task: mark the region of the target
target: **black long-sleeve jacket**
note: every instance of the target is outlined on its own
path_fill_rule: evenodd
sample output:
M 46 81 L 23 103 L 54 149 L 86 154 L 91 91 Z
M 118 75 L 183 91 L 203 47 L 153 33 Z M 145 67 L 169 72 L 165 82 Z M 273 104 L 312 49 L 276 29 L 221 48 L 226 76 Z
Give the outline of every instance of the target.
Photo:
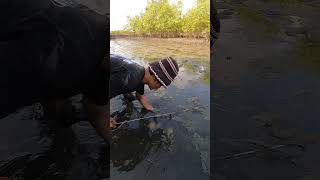
M 220 33 L 220 22 L 217 10 L 215 1 L 213 0 L 211 0 L 211 4 L 210 9 L 211 13 L 210 14 L 210 23 L 211 27 L 210 31 L 211 41 L 211 45 L 213 45 L 214 40 L 218 38 L 217 35 L 217 33 Z
M 100 67 L 104 54 L 107 50 L 108 26 L 107 16 L 93 8 L 91 9 L 78 3 L 70 4 L 62 4 L 55 0 L 10 0 L 10 1 L 0 1 L 0 25 L 1 23 L 0 35 L 0 118 L 5 116 L 18 108 L 48 99 L 69 97 L 76 94 L 81 93 L 91 98 L 98 104 L 105 105 L 108 100 L 108 90 L 107 73 L 103 73 Z

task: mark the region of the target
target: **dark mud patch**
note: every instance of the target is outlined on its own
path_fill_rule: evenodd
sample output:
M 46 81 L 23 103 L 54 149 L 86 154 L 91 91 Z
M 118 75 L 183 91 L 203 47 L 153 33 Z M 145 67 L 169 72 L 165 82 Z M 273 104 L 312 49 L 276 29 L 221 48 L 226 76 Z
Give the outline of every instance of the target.
M 49 118 L 47 113 L 43 112 L 42 106 L 38 104 L 21 109 L 16 113 L 10 115 L 0 121 L 3 124 L 1 125 L 2 141 L 0 155 L 1 155 L 0 168 L 0 175 L 9 177 L 12 179 L 101 179 L 109 177 L 109 161 L 106 160 L 109 153 L 108 148 L 104 142 L 97 135 L 94 130 L 86 119 L 81 103 L 81 96 L 77 96 L 70 99 L 70 103 L 66 104 L 67 109 L 73 109 L 76 111 L 70 113 L 76 114 L 75 119 L 67 119 L 67 122 L 52 116 Z M 74 124 L 70 127 L 64 127 L 69 123 Z M 66 118 L 75 117 L 70 114 Z

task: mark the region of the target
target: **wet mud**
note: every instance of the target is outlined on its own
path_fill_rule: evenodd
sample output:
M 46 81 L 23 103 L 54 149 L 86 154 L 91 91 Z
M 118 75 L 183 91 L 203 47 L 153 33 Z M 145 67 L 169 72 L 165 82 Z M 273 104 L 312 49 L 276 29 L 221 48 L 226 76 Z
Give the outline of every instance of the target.
M 317 20 L 319 16 L 319 1 L 280 1 L 276 0 L 270 1 L 238 1 L 229 0 L 225 1 L 218 1 L 217 7 L 221 16 L 222 30 L 212 57 L 214 60 L 212 64 L 214 80 L 212 81 L 213 93 L 212 99 L 213 103 L 213 111 L 211 127 L 212 136 L 211 140 L 213 151 L 211 162 L 214 179 L 221 180 L 270 180 L 293 179 L 291 180 L 319 179 L 320 175 L 318 169 L 320 162 L 318 153 L 320 149 L 320 124 L 318 120 L 320 112 L 320 82 L 319 69 L 320 62 L 319 45 L 320 29 Z

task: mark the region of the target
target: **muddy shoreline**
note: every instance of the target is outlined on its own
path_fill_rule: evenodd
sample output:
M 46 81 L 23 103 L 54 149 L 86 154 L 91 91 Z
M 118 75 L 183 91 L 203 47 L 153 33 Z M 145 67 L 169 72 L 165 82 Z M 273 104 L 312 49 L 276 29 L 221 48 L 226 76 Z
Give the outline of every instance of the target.
M 137 40 L 142 40 L 159 41 L 176 42 L 187 44 L 195 43 L 200 44 L 202 44 L 208 46 L 210 45 L 210 42 L 205 38 L 188 38 L 190 37 L 181 38 L 175 37 L 171 38 L 167 38 L 149 37 L 140 36 L 122 35 L 111 35 L 110 38 L 111 40 L 120 39 Z

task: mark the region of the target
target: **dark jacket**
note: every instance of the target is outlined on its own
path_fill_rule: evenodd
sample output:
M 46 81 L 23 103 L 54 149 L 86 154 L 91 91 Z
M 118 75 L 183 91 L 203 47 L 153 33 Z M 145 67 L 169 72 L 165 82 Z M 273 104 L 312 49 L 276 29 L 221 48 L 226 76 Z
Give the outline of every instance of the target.
M 211 39 L 210 37 L 211 41 L 211 45 L 212 45 L 214 40 L 218 38 L 216 35 L 218 33 L 220 33 L 220 21 L 217 10 L 216 3 L 214 0 L 211 0 L 211 4 L 210 9 L 211 13 L 210 14 L 210 22 L 211 26 L 210 33 Z
M 145 69 L 144 67 L 125 57 L 113 54 L 111 54 L 110 57 L 110 64 L 111 68 L 110 77 L 110 93 L 109 97 L 112 98 L 118 95 L 134 92 L 134 91 L 137 92 L 142 95 L 144 94 L 144 85 L 142 81 L 144 77 L 145 73 Z
M 103 72 L 100 68 L 104 54 L 108 48 L 108 24 L 106 15 L 102 15 L 91 9 L 85 6 L 74 3 L 70 4 L 59 3 L 54 0 L 10 0 L 10 1 L 0 1 L 0 22 L 1 26 L 0 35 L 0 100 L 0 118 L 20 107 L 42 101 L 54 98 L 63 98 L 82 93 L 93 98 L 97 104 L 106 104 L 108 99 L 107 91 L 108 91 L 107 73 Z

